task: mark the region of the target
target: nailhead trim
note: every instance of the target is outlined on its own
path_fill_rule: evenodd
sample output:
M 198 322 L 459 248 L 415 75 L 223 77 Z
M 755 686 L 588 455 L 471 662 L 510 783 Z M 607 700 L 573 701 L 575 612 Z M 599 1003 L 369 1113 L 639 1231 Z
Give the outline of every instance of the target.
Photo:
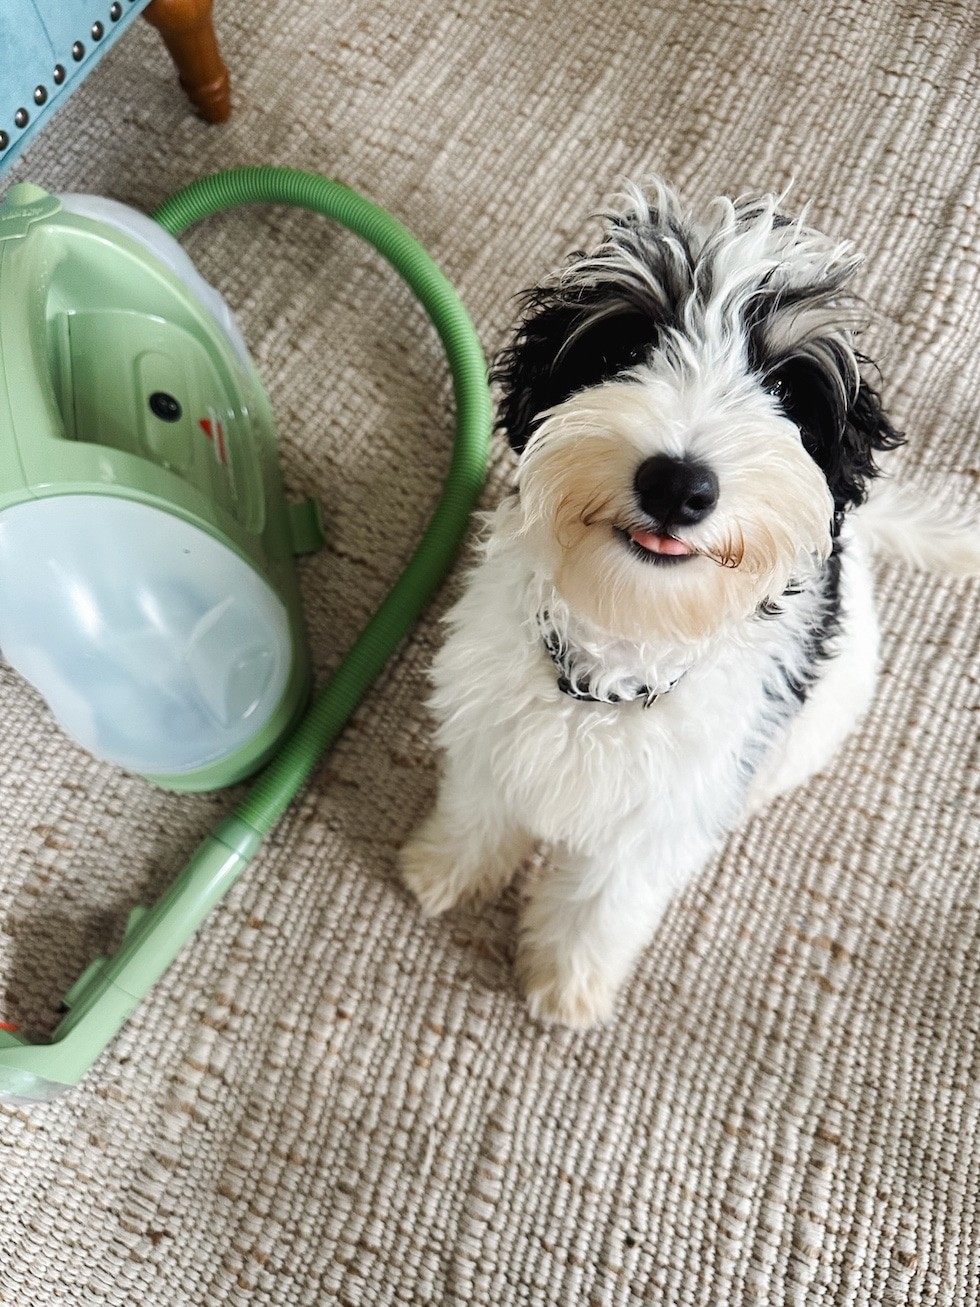
M 14 125 L 21 130 L 30 124 L 30 114 L 27 108 L 21 107 L 14 114 Z M 49 98 L 48 89 L 43 83 L 34 88 L 33 97 L 35 104 L 40 107 L 46 104 Z M 71 57 L 77 63 L 83 60 L 86 52 L 84 42 L 77 40 L 71 45 Z M 63 63 L 57 63 L 53 71 L 53 81 L 55 86 L 61 86 L 66 80 L 67 72 Z M 123 13 L 123 6 L 120 0 L 113 0 L 108 12 L 110 20 L 114 23 L 119 21 Z M 96 20 L 91 27 L 91 39 L 96 42 L 100 41 L 105 34 L 105 24 Z M 9 133 L 0 128 L 0 153 L 7 149 L 11 140 Z

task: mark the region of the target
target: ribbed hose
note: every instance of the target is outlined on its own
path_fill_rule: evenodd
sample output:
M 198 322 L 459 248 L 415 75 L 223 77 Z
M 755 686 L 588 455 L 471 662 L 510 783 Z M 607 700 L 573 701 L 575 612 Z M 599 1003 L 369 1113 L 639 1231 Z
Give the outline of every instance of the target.
M 451 566 L 484 479 L 491 421 L 485 359 L 475 330 L 453 287 L 415 239 L 389 214 L 341 184 L 313 174 L 287 168 L 253 167 L 231 170 L 202 178 L 174 194 L 152 216 L 174 236 L 204 216 L 247 203 L 287 204 L 313 210 L 345 226 L 370 243 L 401 275 L 428 313 L 444 346 L 452 375 L 456 410 L 456 435 L 449 472 L 429 526 L 410 561 L 334 675 L 315 700 L 306 715 L 233 813 L 262 836 L 270 831 L 309 776 L 323 751 L 331 745 L 400 642 L 404 639 Z

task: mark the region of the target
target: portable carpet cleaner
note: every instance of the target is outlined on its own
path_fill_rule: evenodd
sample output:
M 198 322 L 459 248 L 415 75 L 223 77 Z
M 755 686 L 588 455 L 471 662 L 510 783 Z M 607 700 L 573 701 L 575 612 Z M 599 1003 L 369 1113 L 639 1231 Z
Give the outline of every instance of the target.
M 118 953 L 92 962 L 62 1000 L 67 1013 L 48 1042 L 32 1042 L 0 1023 L 0 1099 L 43 1102 L 76 1084 L 258 850 L 448 571 L 483 481 L 491 427 L 484 353 L 454 289 L 422 248 L 389 214 L 342 185 L 310 173 L 271 167 L 232 170 L 201 179 L 178 192 L 149 218 L 119 203 L 91 196 L 53 196 L 26 182 L 12 186 L 0 206 L 0 647 L 9 663 L 37 687 L 66 731 L 92 752 L 174 790 L 218 789 L 265 767 L 244 799 L 210 833 L 157 904 L 133 909 Z M 173 238 L 193 222 L 228 207 L 254 202 L 285 203 L 322 213 L 366 239 L 402 276 L 427 311 L 445 348 L 453 378 L 457 430 L 450 470 L 428 529 L 406 568 L 327 686 L 307 709 L 310 671 L 294 557 L 323 543 L 315 504 L 286 504 L 278 465 L 271 408 L 234 318 Z

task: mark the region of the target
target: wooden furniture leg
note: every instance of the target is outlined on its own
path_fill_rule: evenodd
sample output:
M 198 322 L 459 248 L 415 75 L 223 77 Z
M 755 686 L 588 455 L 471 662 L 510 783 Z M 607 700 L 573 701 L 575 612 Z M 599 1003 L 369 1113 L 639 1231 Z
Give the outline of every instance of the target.
M 225 121 L 229 116 L 231 106 L 229 76 L 219 51 L 212 20 L 212 0 L 152 0 L 144 11 L 145 18 L 157 28 L 176 66 L 183 89 L 204 118 L 213 123 Z

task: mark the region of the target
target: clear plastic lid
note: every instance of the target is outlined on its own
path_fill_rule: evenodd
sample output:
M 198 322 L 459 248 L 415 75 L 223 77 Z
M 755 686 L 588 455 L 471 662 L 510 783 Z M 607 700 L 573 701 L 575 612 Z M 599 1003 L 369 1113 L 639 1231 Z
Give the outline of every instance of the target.
M 61 495 L 18 504 L 0 512 L 0 649 L 10 664 L 39 690 L 66 732 L 96 756 L 148 775 L 181 775 L 228 757 L 261 730 L 282 700 L 293 655 L 287 609 L 264 578 L 234 551 L 204 531 L 158 508 L 113 496 Z

